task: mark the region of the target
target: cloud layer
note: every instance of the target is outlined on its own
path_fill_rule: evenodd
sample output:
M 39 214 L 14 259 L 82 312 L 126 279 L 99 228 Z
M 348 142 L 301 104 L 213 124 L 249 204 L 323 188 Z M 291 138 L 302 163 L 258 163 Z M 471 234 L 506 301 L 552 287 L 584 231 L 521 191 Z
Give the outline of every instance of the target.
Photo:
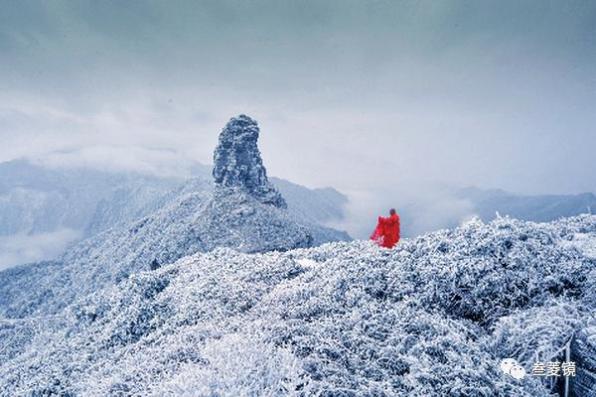
M 0 160 L 45 156 L 52 151 L 86 153 L 90 158 L 78 160 L 101 167 L 129 169 L 132 162 L 148 170 L 178 170 L 192 159 L 210 164 L 218 133 L 230 116 L 245 112 L 258 119 L 262 127 L 261 148 L 270 173 L 310 186 L 332 185 L 347 192 L 366 191 L 375 199 L 354 205 L 386 209 L 385 198 L 399 208 L 404 192 L 427 200 L 427 185 L 440 184 L 497 187 L 523 193 L 571 193 L 596 190 L 593 155 L 596 144 L 596 4 L 588 2 L 507 1 L 495 3 L 454 1 L 378 2 L 340 1 L 277 2 L 273 1 L 132 2 L 46 1 L 3 2 L 0 19 Z M 156 152 L 175 155 L 144 156 Z
M 52 232 L 35 234 L 21 234 L 6 236 L 0 236 L 0 270 L 2 270 L 19 264 L 28 263 L 55 258 L 63 252 L 68 245 L 81 237 L 81 232 L 67 228 L 63 228 Z

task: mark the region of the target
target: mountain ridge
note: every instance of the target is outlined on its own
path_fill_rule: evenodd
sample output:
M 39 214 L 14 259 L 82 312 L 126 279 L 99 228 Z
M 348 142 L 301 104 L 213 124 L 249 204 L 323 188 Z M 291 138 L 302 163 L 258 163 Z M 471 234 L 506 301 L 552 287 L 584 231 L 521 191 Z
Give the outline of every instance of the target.
M 43 249 L 46 244 L 40 233 L 54 233 L 62 229 L 73 231 L 73 238 L 68 240 L 59 239 L 53 246 L 61 253 L 69 246 L 78 241 L 94 236 L 111 228 L 121 226 L 149 215 L 195 186 L 202 184 L 202 189 L 213 190 L 213 184 L 210 179 L 211 167 L 195 164 L 192 179 L 174 179 L 151 177 L 135 174 L 96 171 L 85 168 L 72 169 L 46 168 L 26 160 L 0 164 L 0 175 L 10 174 L 15 177 L 0 180 L 4 193 L 0 195 L 0 247 L 4 246 L 5 254 L 15 249 L 15 254 L 28 262 L 39 260 L 51 260 L 57 258 L 52 251 L 45 255 Z M 347 198 L 334 189 L 310 189 L 279 178 L 271 178 L 272 182 L 281 192 L 288 203 L 288 209 L 295 217 L 306 220 L 311 224 L 325 223 L 343 217 Z M 19 247 L 13 248 L 10 236 L 15 236 L 24 240 L 21 245 L 29 244 L 35 256 L 22 255 Z M 328 228 L 320 227 L 327 232 L 321 234 L 320 239 L 339 233 Z M 11 266 L 18 264 L 9 255 L 7 264 Z M 26 186 L 16 186 L 24 179 Z M 22 174 L 28 175 L 25 179 L 16 176 Z M 346 233 L 342 238 L 349 238 Z M 85 186 L 81 192 L 80 186 Z M 36 242 L 40 248 L 35 248 Z M 11 169 L 18 169 L 13 173 Z
M 221 133 L 223 143 L 215 149 L 215 158 L 222 151 L 226 153 L 214 168 L 214 175 L 221 174 L 223 179 L 215 178 L 215 188 L 211 183 L 196 179 L 185 184 L 156 211 L 136 221 L 113 228 L 73 245 L 60 257 L 58 268 L 34 266 L 20 269 L 16 278 L 13 273 L 0 273 L 0 311 L 4 316 L 21 318 L 35 312 L 48 314 L 60 311 L 64 303 L 106 286 L 116 284 L 139 271 L 155 269 L 197 252 L 207 252 L 219 247 L 228 247 L 247 253 L 278 251 L 309 247 L 328 241 L 349 240 L 349 235 L 319 225 L 307 218 L 300 219 L 289 212 L 285 200 L 269 181 L 257 147 L 258 129 L 256 123 L 245 116 L 241 118 L 232 118 Z M 22 289 L 19 285 L 20 278 L 39 288 Z M 250 159 L 246 164 L 238 159 Z M 233 139 L 236 135 L 242 139 Z
M 42 319 L 2 320 L 0 334 L 14 349 L 3 353 L 0 368 L 0 381 L 6 393 L 53 393 L 119 395 L 250 395 L 295 396 L 324 395 L 439 396 L 446 392 L 460 396 L 472 394 L 534 396 L 551 394 L 548 384 L 533 376 L 519 382 L 507 379 L 498 370 L 499 359 L 515 356 L 527 369 L 537 359 L 549 360 L 577 329 L 590 330 L 590 309 L 594 304 L 595 257 L 586 254 L 588 247 L 596 246 L 596 216 L 582 216 L 541 224 L 502 217 L 488 224 L 476 219 L 456 229 L 434 232 L 402 243 L 394 250 L 381 249 L 368 242 L 335 242 L 312 248 L 244 255 L 228 248 L 190 255 L 162 268 L 137 273 L 117 284 L 67 304 L 57 317 L 48 318 L 43 329 L 35 324 Z M 578 366 L 578 378 L 585 375 Z M 546 326 L 549 337 L 542 337 Z

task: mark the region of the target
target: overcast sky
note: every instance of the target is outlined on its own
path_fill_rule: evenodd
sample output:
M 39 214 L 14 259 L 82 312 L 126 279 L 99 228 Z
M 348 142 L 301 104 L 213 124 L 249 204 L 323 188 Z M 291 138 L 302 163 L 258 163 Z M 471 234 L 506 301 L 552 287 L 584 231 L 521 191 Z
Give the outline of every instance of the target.
M 572 193 L 596 190 L 596 1 L 220 1 L 75 1 L 4 1 L 0 3 L 0 162 L 24 156 L 37 157 L 60 150 L 69 159 L 105 167 L 139 168 L 175 173 L 191 159 L 210 164 L 219 131 L 231 116 L 245 112 L 261 124 L 261 148 L 269 173 L 309 186 L 331 185 L 348 192 L 378 192 L 393 185 L 413 192 L 425 184 L 474 185 L 523 193 Z

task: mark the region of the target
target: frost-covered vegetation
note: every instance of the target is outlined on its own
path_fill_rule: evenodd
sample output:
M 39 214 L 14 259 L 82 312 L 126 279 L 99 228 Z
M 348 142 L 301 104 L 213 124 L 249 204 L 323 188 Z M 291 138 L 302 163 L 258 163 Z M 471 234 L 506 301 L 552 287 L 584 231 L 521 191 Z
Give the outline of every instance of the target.
M 0 314 L 14 318 L 55 313 L 72 300 L 119 282 L 140 271 L 152 270 L 198 252 L 207 252 L 219 247 L 226 247 L 247 253 L 279 251 L 316 246 L 325 242 L 351 240 L 347 234 L 321 225 L 311 218 L 294 214 L 288 210 L 286 201 L 267 177 L 257 145 L 259 128 L 251 118 L 242 115 L 231 119 L 222 132 L 214 156 L 216 164 L 213 170 L 215 184 L 198 179 L 192 180 L 171 194 L 159 209 L 136 221 L 109 230 L 75 245 L 50 266 L 25 266 L 0 273 Z
M 197 163 L 193 164 L 192 179 L 182 174 L 178 177 L 150 176 L 120 172 L 102 172 L 85 168 L 53 168 L 23 160 L 0 163 L 0 269 L 28 262 L 58 258 L 73 242 L 94 236 L 109 229 L 125 225 L 150 215 L 160 209 L 173 204 L 192 191 L 200 193 L 197 189 L 202 189 L 204 194 L 211 193 L 213 189 L 211 167 Z M 288 212 L 293 216 L 314 225 L 341 220 L 344 215 L 345 196 L 333 189 L 311 189 L 280 179 L 272 178 L 272 183 L 280 191 L 288 205 Z M 345 234 L 320 226 L 314 230 L 315 239 L 326 241 L 347 238 Z
M 12 317 L 19 317 L 37 312 L 56 311 L 76 297 L 125 279 L 131 274 L 144 270 L 154 269 L 196 252 L 206 252 L 218 247 L 231 247 L 242 252 L 264 252 L 272 250 L 285 250 L 316 245 L 326 241 L 349 239 L 347 235 L 310 223 L 297 220 L 285 210 L 263 204 L 241 190 L 230 188 L 218 190 L 214 193 L 195 185 L 205 183 L 198 181 L 186 192 L 182 192 L 171 204 L 152 214 L 124 227 L 115 228 L 80 243 L 70 248 L 54 266 L 29 266 L 19 267 L 0 273 L 0 313 Z
M 580 216 L 542 225 L 503 218 L 486 225 L 476 220 L 454 230 L 437 232 L 403 242 L 394 250 L 381 249 L 366 242 L 338 242 L 314 248 L 246 255 L 227 248 L 191 255 L 152 271 L 135 272 L 115 284 L 63 303 L 63 309 L 51 314 L 5 318 L 0 324 L 0 389 L 4 395 L 32 395 L 277 396 L 550 396 L 549 385 L 532 376 L 518 381 L 499 372 L 499 359 L 515 356 L 528 370 L 534 361 L 550 361 L 576 332 L 593 334 L 593 314 L 596 297 L 596 262 L 591 253 L 596 240 L 596 216 Z
M 526 368 L 536 361 L 558 360 L 562 348 L 572 340 L 573 354 L 581 364 L 572 390 L 589 390 L 594 368 L 587 352 L 594 351 L 593 312 L 596 302 L 596 216 L 580 216 L 543 225 L 501 218 L 487 225 L 476 219 L 455 230 L 446 230 L 404 241 L 395 250 L 384 250 L 368 242 L 335 242 L 312 248 L 321 242 L 348 237 L 320 226 L 307 216 L 297 218 L 287 211 L 285 199 L 268 180 L 256 143 L 259 130 L 253 119 L 243 116 L 231 119 L 223 131 L 215 154 L 214 185 L 196 179 L 170 196 L 159 210 L 125 226 L 114 228 L 71 247 L 59 261 L 19 267 L 0 273 L 0 388 L 2 395 L 59 396 L 359 396 L 545 396 L 556 390 L 535 376 L 518 381 L 500 372 L 498 364 L 501 358 L 514 357 Z

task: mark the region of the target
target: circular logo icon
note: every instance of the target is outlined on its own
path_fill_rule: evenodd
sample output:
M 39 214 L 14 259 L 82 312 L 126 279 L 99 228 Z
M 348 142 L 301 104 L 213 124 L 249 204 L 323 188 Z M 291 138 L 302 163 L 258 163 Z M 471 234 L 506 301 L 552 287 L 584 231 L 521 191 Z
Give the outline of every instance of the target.
M 511 358 L 506 358 L 500 361 L 500 368 L 502 372 L 511 376 L 515 379 L 523 379 L 526 375 L 526 371 L 515 359 Z

